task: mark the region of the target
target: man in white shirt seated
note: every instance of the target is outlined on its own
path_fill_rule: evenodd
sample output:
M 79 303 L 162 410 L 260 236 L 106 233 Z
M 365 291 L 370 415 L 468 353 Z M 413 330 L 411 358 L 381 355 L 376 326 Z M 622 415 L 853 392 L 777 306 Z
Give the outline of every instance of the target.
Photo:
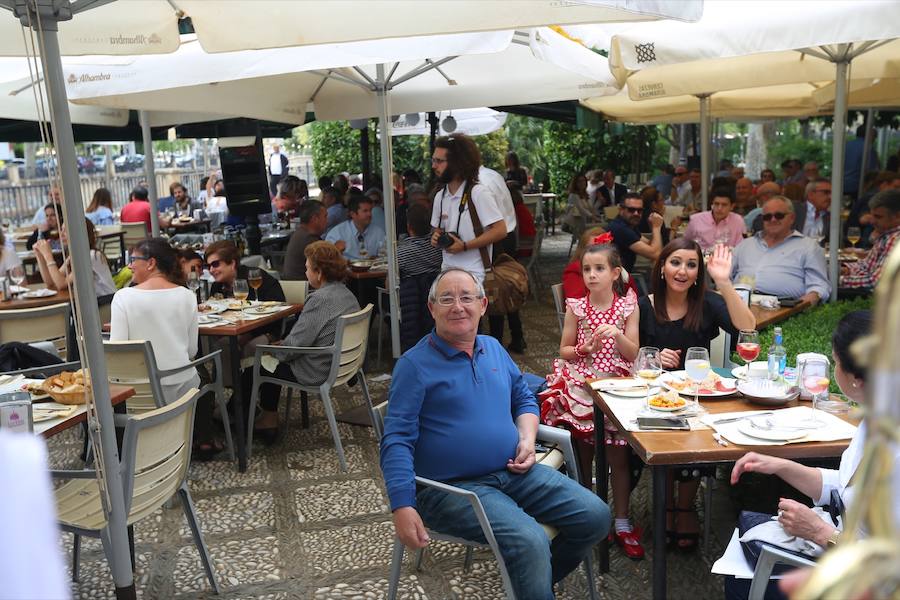
M 350 219 L 335 226 L 327 234 L 325 240 L 334 243 L 343 253 L 345 257 L 352 260 L 363 259 L 376 256 L 383 246 L 386 238 L 385 233 L 381 228 L 371 223 L 373 203 L 370 198 L 363 196 L 356 196 L 350 200 L 349 211 Z

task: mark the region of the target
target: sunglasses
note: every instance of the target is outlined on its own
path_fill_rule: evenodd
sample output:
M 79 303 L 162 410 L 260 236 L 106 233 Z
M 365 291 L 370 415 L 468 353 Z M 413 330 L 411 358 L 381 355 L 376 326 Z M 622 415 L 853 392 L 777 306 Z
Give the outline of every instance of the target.
M 780 221 L 784 219 L 788 214 L 781 212 L 775 212 L 773 213 L 764 213 L 762 216 L 762 220 L 766 222 L 770 221 L 773 219 Z
M 221 265 L 223 261 L 221 260 L 215 260 L 208 263 L 206 264 L 207 268 L 217 268 Z
M 634 207 L 622 206 L 622 209 L 630 213 L 635 214 L 639 213 L 643 211 L 643 207 Z

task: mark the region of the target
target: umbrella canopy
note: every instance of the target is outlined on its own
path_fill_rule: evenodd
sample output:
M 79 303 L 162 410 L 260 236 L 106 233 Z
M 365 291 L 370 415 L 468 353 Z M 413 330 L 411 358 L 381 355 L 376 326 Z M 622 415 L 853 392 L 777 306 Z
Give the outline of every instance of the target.
M 696 23 L 647 23 L 625 28 L 612 36 L 610 66 L 619 84 L 629 83 L 629 94 L 634 99 L 709 93 L 735 89 L 791 83 L 835 80 L 834 60 L 824 53 L 839 44 L 856 44 L 852 73 L 854 78 L 900 77 L 900 42 L 889 41 L 900 36 L 900 2 L 869 0 L 865 2 L 835 1 L 817 3 L 814 8 L 807 2 L 751 1 L 706 3 L 703 17 Z M 664 69 L 672 65 L 678 65 L 678 69 Z
M 195 109 L 220 111 L 227 114 L 301 124 L 311 101 L 317 118 L 329 120 L 375 117 L 378 113 L 375 64 L 395 64 L 390 91 L 393 114 L 479 107 L 489 105 L 569 100 L 610 93 L 615 90 L 605 58 L 546 27 L 525 31 L 432 36 L 400 41 L 359 42 L 337 45 L 206 54 L 198 41 L 185 42 L 174 54 L 135 57 L 128 65 L 115 60 L 112 64 L 66 64 L 68 97 L 74 101 L 123 108 L 155 110 Z

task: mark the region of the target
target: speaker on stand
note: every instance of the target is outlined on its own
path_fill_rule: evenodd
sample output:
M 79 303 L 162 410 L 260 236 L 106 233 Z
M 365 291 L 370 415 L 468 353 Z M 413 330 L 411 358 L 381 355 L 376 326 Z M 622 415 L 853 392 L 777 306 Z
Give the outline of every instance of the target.
M 250 253 L 256 255 L 261 253 L 260 245 L 261 239 L 258 215 L 272 212 L 272 205 L 266 173 L 266 159 L 262 149 L 262 137 L 256 136 L 220 138 L 218 143 L 221 169 L 226 192 L 227 205 L 229 214 L 244 217 L 246 225 L 245 236 Z

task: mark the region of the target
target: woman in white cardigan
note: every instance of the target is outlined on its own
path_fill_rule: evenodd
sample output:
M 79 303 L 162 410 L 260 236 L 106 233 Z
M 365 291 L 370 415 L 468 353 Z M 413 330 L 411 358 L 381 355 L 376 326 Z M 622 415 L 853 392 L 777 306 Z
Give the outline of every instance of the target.
M 180 284 L 182 275 L 176 251 L 164 239 L 153 238 L 140 241 L 132 250 L 128 263 L 134 274 L 133 281 L 135 285 L 118 291 L 112 299 L 110 337 L 111 341 L 146 340 L 151 343 L 158 368 L 164 370 L 180 367 L 191 361 L 198 349 L 198 309 L 194 293 Z M 193 387 L 200 387 L 200 378 L 195 368 L 162 378 L 162 385 L 166 403 L 173 402 Z

